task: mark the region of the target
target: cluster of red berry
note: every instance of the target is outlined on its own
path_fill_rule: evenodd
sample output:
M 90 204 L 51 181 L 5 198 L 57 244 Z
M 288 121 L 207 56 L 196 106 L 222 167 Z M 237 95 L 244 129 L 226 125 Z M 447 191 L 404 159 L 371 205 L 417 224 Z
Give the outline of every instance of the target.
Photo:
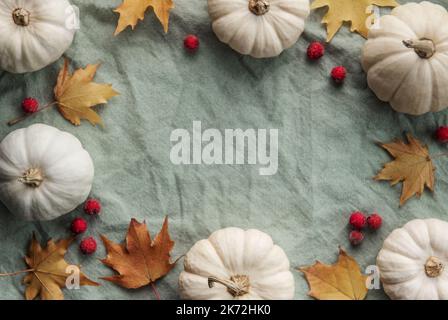
M 317 60 L 321 58 L 324 54 L 325 53 L 325 49 L 322 43 L 315 41 L 308 46 L 307 53 L 308 58 L 312 60 Z M 335 66 L 331 71 L 330 75 L 333 80 L 337 83 L 342 83 L 344 80 L 346 76 L 347 72 L 345 67 L 343 66 Z
M 310 44 L 307 50 L 307 54 L 310 60 L 317 60 L 321 58 L 325 53 L 325 49 L 323 45 L 319 42 L 315 41 Z M 191 53 L 195 53 L 199 47 L 199 40 L 196 35 L 188 34 L 184 39 L 183 43 L 186 50 Z M 337 83 L 342 83 L 344 80 L 347 74 L 346 68 L 343 66 L 335 66 L 331 71 L 330 75 L 333 80 Z
M 80 249 L 82 253 L 87 254 L 92 254 L 96 251 L 97 247 L 97 243 L 94 237 L 89 237 L 83 238 L 80 244 Z M 98 200 L 94 199 L 90 199 L 85 202 L 84 209 L 85 213 L 91 216 L 95 215 L 99 215 L 101 211 L 101 204 Z M 88 229 L 88 224 L 86 220 L 81 217 L 76 217 L 71 224 L 71 231 L 76 235 L 84 233 Z
M 380 215 L 376 213 L 369 215 L 368 217 L 363 213 L 359 211 L 356 211 L 351 214 L 349 219 L 349 223 L 354 230 L 351 231 L 349 235 L 349 240 L 351 244 L 355 246 L 361 244 L 364 238 L 364 234 L 361 230 L 367 227 L 373 230 L 377 230 L 381 227 L 382 223 L 382 219 Z

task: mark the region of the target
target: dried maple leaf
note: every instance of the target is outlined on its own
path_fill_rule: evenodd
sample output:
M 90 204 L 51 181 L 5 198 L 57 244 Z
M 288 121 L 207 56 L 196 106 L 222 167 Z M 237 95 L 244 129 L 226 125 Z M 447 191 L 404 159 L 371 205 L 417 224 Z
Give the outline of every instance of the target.
M 42 248 L 34 234 L 29 249 L 29 255 L 24 258 L 29 268 L 28 272 L 23 281 L 27 286 L 25 296 L 27 300 L 33 300 L 39 295 L 42 300 L 63 300 L 64 296 L 61 289 L 66 287 L 66 280 L 72 274 L 67 269 L 70 265 L 64 259 L 65 253 L 72 242 L 74 238 L 63 239 L 56 242 L 49 240 L 46 248 Z M 87 278 L 81 271 L 79 274 L 79 285 L 99 286 L 99 284 Z
M 59 111 L 63 117 L 75 125 L 80 125 L 82 119 L 86 119 L 93 125 L 102 124 L 101 117 L 91 108 L 94 106 L 107 103 L 107 100 L 120 94 L 114 90 L 110 84 L 100 84 L 92 82 L 99 65 L 89 65 L 84 69 L 79 69 L 70 75 L 69 62 L 66 58 L 63 68 L 60 71 L 54 92 Z
M 118 24 L 115 33 L 116 36 L 129 26 L 134 29 L 139 20 L 143 20 L 146 10 L 150 7 L 152 7 L 156 16 L 162 25 L 164 29 L 165 33 L 168 32 L 169 16 L 170 10 L 174 8 L 173 0 L 124 0 L 122 4 L 113 11 L 120 14 Z
M 325 265 L 318 261 L 314 265 L 307 267 L 303 267 L 299 269 L 305 276 L 310 288 L 309 295 L 320 300 L 362 300 L 366 297 L 368 290 L 366 286 L 367 276 L 363 275 L 358 264 L 354 258 L 348 255 L 344 250 L 340 248 L 338 260 L 334 265 Z
M 351 22 L 351 32 L 357 32 L 364 37 L 367 37 L 368 29 L 366 22 L 371 13 L 368 9 L 372 5 L 388 7 L 394 7 L 400 5 L 394 0 L 315 0 L 311 5 L 311 9 L 315 9 L 328 6 L 328 11 L 321 21 L 327 25 L 327 42 L 331 41 L 331 40 L 340 28 L 344 22 Z
M 434 192 L 434 173 L 435 169 L 427 147 L 423 145 L 416 139 L 409 134 L 407 135 L 408 145 L 403 141 L 399 140 L 386 144 L 380 144 L 380 146 L 389 152 L 395 159 L 385 165 L 383 169 L 373 178 L 376 180 L 389 180 L 392 186 L 402 181 L 403 185 L 400 200 L 400 207 L 409 199 L 415 195 L 419 196 L 423 193 L 425 186 L 430 190 Z
M 127 288 L 139 288 L 146 285 L 151 284 L 168 273 L 174 267 L 175 263 L 170 263 L 170 252 L 174 246 L 174 241 L 171 240 L 168 231 L 168 218 L 165 218 L 162 229 L 152 242 L 146 223 L 140 223 L 134 219 L 131 220 L 128 230 L 125 244 L 117 244 L 111 241 L 104 236 L 101 237 L 107 250 L 107 257 L 101 261 L 106 265 L 112 268 L 120 274 L 118 275 L 102 278 Z

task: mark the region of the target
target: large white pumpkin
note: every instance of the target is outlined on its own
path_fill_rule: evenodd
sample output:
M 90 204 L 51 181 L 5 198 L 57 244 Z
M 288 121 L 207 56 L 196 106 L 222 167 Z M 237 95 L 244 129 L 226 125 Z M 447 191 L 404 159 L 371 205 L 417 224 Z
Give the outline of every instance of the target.
M 185 256 L 184 265 L 185 270 L 180 275 L 179 281 L 180 293 L 184 299 L 280 299 L 293 299 L 295 286 L 288 258 L 280 247 L 274 244 L 271 237 L 265 233 L 253 229 L 245 231 L 239 228 L 225 228 L 212 233 L 209 238 L 198 241 Z
M 33 72 L 43 68 L 59 59 L 72 43 L 74 37 L 76 24 L 75 22 L 76 16 L 74 11 L 67 0 L 0 0 L 0 69 L 15 73 Z
M 258 58 L 264 58 L 277 56 L 285 49 L 291 47 L 298 39 L 304 30 L 305 24 L 305 20 L 310 13 L 309 0 L 208 0 L 208 9 L 212 22 L 212 27 L 219 40 L 230 45 L 231 48 L 242 54 L 249 55 Z
M 362 65 L 367 74 L 368 84 L 380 100 L 389 102 L 394 110 L 401 112 L 416 115 L 438 111 L 448 107 L 448 45 L 448 12 L 441 6 L 426 1 L 419 3 L 410 3 L 394 8 L 390 15 L 383 16 L 379 21 L 378 28 L 373 28 L 369 31 L 368 38 L 363 50 Z
M 377 265 L 379 269 L 382 283 L 385 291 L 391 299 L 413 300 L 418 299 L 425 300 L 448 299 L 448 222 L 436 219 L 429 219 L 425 220 L 417 219 L 409 222 L 402 228 L 396 229 L 387 237 L 377 258 Z
M 73 210 L 87 198 L 91 190 L 94 173 L 94 168 L 92 160 L 88 152 L 84 150 L 79 140 L 71 134 L 43 124 L 36 124 L 26 128 L 16 130 L 9 134 L 0 144 L 0 199 L 12 213 L 28 220 L 48 220 L 56 218 Z

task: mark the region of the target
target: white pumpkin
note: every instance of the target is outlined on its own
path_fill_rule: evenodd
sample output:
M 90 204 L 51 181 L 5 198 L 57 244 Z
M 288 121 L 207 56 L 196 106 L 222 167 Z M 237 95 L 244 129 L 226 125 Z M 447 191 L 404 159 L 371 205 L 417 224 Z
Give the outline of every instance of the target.
M 295 285 L 288 258 L 283 250 L 278 246 L 273 244 L 272 238 L 265 233 L 253 229 L 245 231 L 239 228 L 232 227 L 219 230 L 211 234 L 209 238 L 198 241 L 185 256 L 184 265 L 185 270 L 180 274 L 179 285 L 182 298 L 187 299 L 237 299 L 292 299 L 294 295 Z
M 290 47 L 298 40 L 304 29 L 306 19 L 310 11 L 309 0 L 208 0 L 208 9 L 212 22 L 212 27 L 219 40 L 230 45 L 231 48 L 242 54 L 249 55 L 258 58 L 264 58 L 277 56 L 285 49 Z
M 378 28 L 373 28 L 369 31 L 368 40 L 363 48 L 362 65 L 367 74 L 368 84 L 380 100 L 390 102 L 393 109 L 400 112 L 415 115 L 439 111 L 448 106 L 448 44 L 448 12 L 441 6 L 425 1 L 420 3 L 409 3 L 395 8 L 391 13 L 380 18 Z
M 27 220 L 48 220 L 56 218 L 73 210 L 87 198 L 91 190 L 94 173 L 94 168 L 92 160 L 88 152 L 84 150 L 79 140 L 71 134 L 43 124 L 36 124 L 26 128 L 16 130 L 9 134 L 0 144 L 0 199 L 11 212 L 22 217 Z
M 417 219 L 409 222 L 402 228 L 396 229 L 387 237 L 377 258 L 377 264 L 384 289 L 387 295 L 392 299 L 413 300 L 417 299 L 422 300 L 448 299 L 448 222 L 436 219 L 429 219 L 425 220 Z
M 59 59 L 72 43 L 75 32 L 75 13 L 68 0 L 1 0 L 0 5 L 0 69 L 15 73 L 33 72 L 43 68 Z

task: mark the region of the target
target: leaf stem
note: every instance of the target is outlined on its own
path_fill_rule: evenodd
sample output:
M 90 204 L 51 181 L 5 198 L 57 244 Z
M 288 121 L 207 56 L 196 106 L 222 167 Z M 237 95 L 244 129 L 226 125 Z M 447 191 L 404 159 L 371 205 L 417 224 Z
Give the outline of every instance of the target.
M 429 156 L 432 158 L 430 159 L 433 159 L 438 158 L 446 156 L 448 156 L 448 152 L 443 152 L 445 153 L 441 153 Z
M 154 282 L 151 282 L 151 287 L 154 294 L 157 300 L 161 300 L 161 297 Z
M 33 113 L 29 113 L 17 118 L 10 121 L 8 123 L 9 126 L 12 126 L 28 118 L 29 117 L 34 115 L 40 112 L 53 106 L 59 102 L 55 101 L 53 102 L 48 104 L 43 107 L 38 109 L 37 111 Z
M 32 272 L 35 270 L 33 269 L 25 269 L 27 270 L 16 271 L 18 272 L 6 273 L 0 273 L 0 277 L 11 276 L 19 275 L 20 274 L 25 273 Z

